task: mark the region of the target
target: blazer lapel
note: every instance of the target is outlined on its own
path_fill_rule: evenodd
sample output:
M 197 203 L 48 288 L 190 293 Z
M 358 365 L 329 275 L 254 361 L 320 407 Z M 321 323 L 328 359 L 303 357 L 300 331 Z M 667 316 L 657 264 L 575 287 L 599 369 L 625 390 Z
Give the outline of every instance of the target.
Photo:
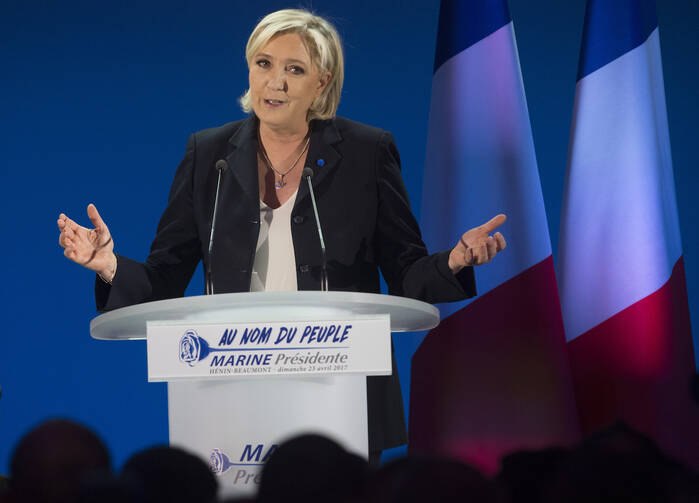
M 257 165 L 257 120 L 255 116 L 251 116 L 243 122 L 227 143 L 225 158 L 228 164 L 228 168 L 223 176 L 217 216 L 217 226 L 213 253 L 214 289 L 216 293 L 248 291 L 250 287 L 250 276 L 259 226 L 255 224 L 259 219 L 259 195 Z
M 311 123 L 311 136 L 308 153 L 305 165 L 313 170 L 312 186 L 316 192 L 324 180 L 328 176 L 336 169 L 342 157 L 335 147 L 342 139 L 334 120 L 316 120 Z M 299 188 L 295 204 L 295 208 L 304 203 L 306 199 L 310 200 L 309 192 L 307 182 L 302 178 Z
M 233 136 L 229 140 L 229 151 L 226 158 L 230 175 L 225 177 L 223 190 L 231 194 L 239 192 L 229 185 L 236 182 L 251 201 L 257 203 L 259 199 L 259 187 L 257 165 L 257 152 L 258 148 L 257 131 L 257 120 L 254 115 L 249 117 Z

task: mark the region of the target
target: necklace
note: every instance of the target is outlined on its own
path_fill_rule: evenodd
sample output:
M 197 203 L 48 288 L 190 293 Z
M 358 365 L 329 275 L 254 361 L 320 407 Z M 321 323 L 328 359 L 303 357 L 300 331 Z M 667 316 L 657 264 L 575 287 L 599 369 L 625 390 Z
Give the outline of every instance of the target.
M 290 173 L 295 167 L 308 148 L 310 140 L 310 136 L 308 136 L 300 153 L 296 159 L 292 164 L 287 171 L 282 173 L 275 169 L 267 155 L 266 151 L 263 145 L 258 132 L 258 136 L 260 148 L 259 150 L 265 163 L 269 169 L 271 169 L 275 174 L 280 176 L 280 180 L 275 182 L 275 189 L 279 190 L 288 184 L 284 181 L 284 177 Z

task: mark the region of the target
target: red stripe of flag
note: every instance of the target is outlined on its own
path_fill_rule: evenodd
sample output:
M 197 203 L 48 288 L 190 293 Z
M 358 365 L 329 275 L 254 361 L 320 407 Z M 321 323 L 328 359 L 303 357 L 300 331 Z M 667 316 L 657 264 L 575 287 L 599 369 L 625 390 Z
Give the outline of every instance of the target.
M 475 465 L 488 474 L 497 471 L 500 456 L 524 448 L 541 448 L 553 445 L 568 445 L 578 439 L 578 427 L 575 406 L 570 392 L 571 380 L 553 263 L 551 256 L 497 287 L 445 320 L 429 333 L 413 357 L 412 366 L 409 451 L 450 455 Z
M 685 281 L 684 263 L 682 256 L 677 262 L 667 283 L 654 293 L 637 302 L 571 341 L 569 347 L 575 390 L 583 433 L 590 433 L 619 419 L 653 438 L 665 452 L 694 467 L 699 468 L 699 407 L 690 397 L 690 379 L 696 373 Z

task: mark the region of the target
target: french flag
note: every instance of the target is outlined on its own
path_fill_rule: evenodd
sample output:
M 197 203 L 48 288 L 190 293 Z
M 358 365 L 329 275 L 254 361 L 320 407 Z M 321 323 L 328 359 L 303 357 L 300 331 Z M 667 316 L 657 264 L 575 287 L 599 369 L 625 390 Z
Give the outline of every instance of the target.
M 619 419 L 653 438 L 666 452 L 699 469 L 699 408 L 690 399 L 689 383 L 695 369 L 667 119 L 655 3 L 648 0 L 590 0 L 587 6 L 576 93 L 560 235 L 558 274 L 563 314 L 582 432 L 586 434 Z
M 497 470 L 500 456 L 515 450 L 569 444 L 577 440 L 579 432 L 546 216 L 511 18 L 505 0 L 449 0 L 441 2 L 432 90 L 423 195 L 422 228 L 428 249 L 451 249 L 463 232 L 503 212 L 509 217 L 502 229 L 509 246 L 490 264 L 475 268 L 479 296 L 470 301 L 440 306 L 443 320 L 438 327 L 429 332 L 412 359 L 409 452 L 425 452 L 456 457 L 475 465 L 490 474 Z

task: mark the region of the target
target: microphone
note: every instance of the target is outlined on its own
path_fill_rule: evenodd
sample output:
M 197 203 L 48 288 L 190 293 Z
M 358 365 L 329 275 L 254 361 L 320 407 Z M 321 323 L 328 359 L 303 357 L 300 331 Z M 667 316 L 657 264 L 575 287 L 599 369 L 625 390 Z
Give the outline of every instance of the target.
M 214 234 L 216 222 L 217 209 L 219 200 L 219 194 L 221 181 L 223 173 L 228 168 L 228 164 L 225 160 L 221 159 L 215 163 L 215 167 L 218 171 L 218 178 L 216 190 L 215 201 L 212 218 L 207 258 L 205 289 L 205 294 L 210 295 L 214 294 L 212 275 L 212 254 Z
M 328 277 L 327 273 L 326 250 L 322 231 L 319 219 L 319 216 L 311 180 L 314 175 L 313 170 L 309 167 L 305 167 L 302 172 L 302 177 L 307 180 L 316 222 L 317 230 L 320 242 L 321 252 L 321 291 L 328 291 Z

